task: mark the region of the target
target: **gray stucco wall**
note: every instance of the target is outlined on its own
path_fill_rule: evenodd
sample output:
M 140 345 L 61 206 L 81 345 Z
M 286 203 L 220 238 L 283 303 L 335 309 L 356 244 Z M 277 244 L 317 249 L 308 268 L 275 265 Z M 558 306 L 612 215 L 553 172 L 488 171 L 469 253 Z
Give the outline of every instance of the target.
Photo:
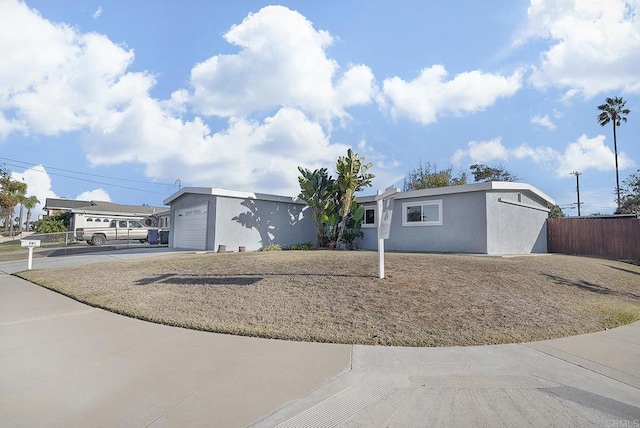
M 385 240 L 385 249 L 393 251 L 462 252 L 467 253 L 487 253 L 487 221 L 485 204 L 486 200 L 483 192 L 465 193 L 406 199 L 395 199 L 390 235 L 390 239 Z M 410 202 L 436 201 L 442 199 L 443 224 L 438 226 L 403 226 L 403 204 Z M 366 249 L 377 249 L 377 233 L 375 228 L 363 228 L 364 235 L 359 247 Z M 364 204 L 368 207 L 374 204 Z
M 216 251 L 220 245 L 225 245 L 228 251 L 238 251 L 239 246 L 244 246 L 247 251 L 257 250 L 266 245 L 273 243 L 278 244 L 284 247 L 295 243 L 310 242 L 315 242 L 315 226 L 306 205 L 255 199 L 247 199 L 213 195 L 189 193 L 181 196 L 172 202 L 170 208 L 171 215 L 169 239 L 169 246 L 173 247 L 175 212 L 180 209 L 206 204 L 208 209 L 206 235 L 206 250 Z
M 237 251 L 239 246 L 245 246 L 247 251 L 257 250 L 266 245 L 272 244 L 278 244 L 284 247 L 295 243 L 310 242 L 315 242 L 315 225 L 311 217 L 310 212 L 306 205 L 253 199 L 246 199 L 218 196 L 216 203 L 216 219 L 214 248 L 218 249 L 218 245 L 226 245 L 227 250 Z
M 487 254 L 514 254 L 547 253 L 547 240 L 546 221 L 548 214 L 544 201 L 538 200 L 533 196 L 525 193 L 513 192 L 486 192 L 487 206 L 487 231 L 488 239 Z

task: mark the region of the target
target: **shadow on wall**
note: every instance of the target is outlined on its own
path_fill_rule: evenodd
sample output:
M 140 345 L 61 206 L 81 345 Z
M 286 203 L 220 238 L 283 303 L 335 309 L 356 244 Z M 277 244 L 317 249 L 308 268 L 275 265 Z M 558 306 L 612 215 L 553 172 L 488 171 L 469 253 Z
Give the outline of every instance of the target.
M 262 246 L 266 246 L 272 244 L 282 243 L 286 235 L 300 220 L 304 207 L 300 206 L 273 202 L 259 201 L 249 199 L 242 202 L 241 205 L 247 207 L 248 211 L 240 214 L 231 219 L 248 229 L 256 229 L 259 233 Z

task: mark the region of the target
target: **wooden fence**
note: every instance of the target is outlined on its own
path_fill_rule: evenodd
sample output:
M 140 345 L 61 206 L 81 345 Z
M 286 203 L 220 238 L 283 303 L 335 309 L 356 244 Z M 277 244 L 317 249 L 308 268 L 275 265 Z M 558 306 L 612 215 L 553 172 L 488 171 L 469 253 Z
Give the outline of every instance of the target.
M 640 261 L 640 219 L 627 217 L 619 218 L 551 218 L 547 220 L 548 252 L 555 253 L 570 254 L 592 256 L 604 258 Z

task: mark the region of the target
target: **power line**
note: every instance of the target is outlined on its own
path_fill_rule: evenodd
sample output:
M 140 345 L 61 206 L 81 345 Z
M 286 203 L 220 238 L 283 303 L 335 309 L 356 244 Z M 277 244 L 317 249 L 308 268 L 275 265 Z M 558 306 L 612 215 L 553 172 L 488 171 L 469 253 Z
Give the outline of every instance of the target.
M 140 183 L 145 184 L 150 184 L 168 186 L 176 186 L 172 183 L 163 183 L 147 181 L 139 180 L 132 180 L 123 178 L 94 174 L 53 167 L 40 164 L 36 164 L 8 158 L 0 157 L 0 159 L 21 164 L 23 165 L 13 165 L 6 163 L 9 165 L 24 168 L 24 164 L 25 165 L 31 167 L 40 165 L 47 169 L 61 171 L 70 173 L 75 174 L 108 179 L 123 181 Z M 73 178 L 66 176 L 64 177 Z
M 108 183 L 101 181 L 93 180 L 56 173 L 33 169 L 33 171 L 45 174 L 63 177 L 75 180 L 97 184 L 124 189 L 156 194 L 163 194 L 163 192 L 153 191 L 110 183 Z M 43 167 L 58 170 L 85 175 L 106 178 L 117 180 L 135 182 L 147 184 L 157 184 L 168 185 L 170 184 L 148 182 L 137 180 L 130 180 L 119 178 L 77 172 L 50 167 L 46 167 L 42 165 Z M 24 166 L 5 162 L 3 164 L 15 167 L 24 168 Z M 36 166 L 36 164 L 30 164 L 22 161 L 23 164 Z M 0 157 L 2 159 L 11 160 L 9 159 Z M 19 162 L 21 161 L 14 161 Z

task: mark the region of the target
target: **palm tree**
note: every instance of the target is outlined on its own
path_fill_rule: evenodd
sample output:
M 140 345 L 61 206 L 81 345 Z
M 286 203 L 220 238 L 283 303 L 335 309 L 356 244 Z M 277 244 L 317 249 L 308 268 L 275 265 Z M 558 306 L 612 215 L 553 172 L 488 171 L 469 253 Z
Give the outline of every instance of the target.
M 627 122 L 626 115 L 630 114 L 630 110 L 625 108 L 626 101 L 621 97 L 616 97 L 614 98 L 607 98 L 605 103 L 597 107 L 601 112 L 598 117 L 599 124 L 604 127 L 606 125 L 611 121 L 613 128 L 614 149 L 615 157 L 616 179 L 617 204 L 619 212 L 620 211 L 621 203 L 618 166 L 618 157 L 616 131 L 616 127 L 621 125 L 622 122 Z
M 27 207 L 26 220 L 26 230 L 29 231 L 29 227 L 31 218 L 31 210 L 40 202 L 37 198 L 36 196 L 29 196 L 24 200 L 23 204 L 26 209 Z
M 26 199 L 26 193 L 20 193 L 19 195 L 18 193 L 16 200 L 20 207 L 19 211 L 19 215 L 17 223 L 18 223 L 19 233 L 22 233 L 22 227 L 23 223 L 22 223 L 24 211 L 24 203 Z
M 8 226 L 9 228 L 10 236 L 13 236 L 13 227 L 14 223 L 13 218 L 16 205 L 20 203 L 21 197 L 25 195 L 27 186 L 25 182 L 18 182 L 10 179 L 4 184 L 3 193 L 5 194 L 7 202 L 7 207 L 5 222 L 5 231 Z

